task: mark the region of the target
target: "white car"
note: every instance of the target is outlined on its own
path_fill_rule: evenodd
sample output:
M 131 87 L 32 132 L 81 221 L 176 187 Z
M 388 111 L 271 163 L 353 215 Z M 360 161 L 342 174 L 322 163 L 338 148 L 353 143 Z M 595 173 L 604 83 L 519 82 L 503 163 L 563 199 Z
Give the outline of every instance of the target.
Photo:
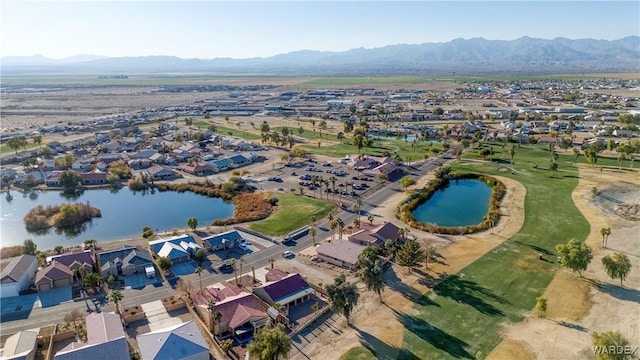
M 292 257 L 295 254 L 291 251 L 287 250 L 282 253 L 282 256 L 286 258 Z

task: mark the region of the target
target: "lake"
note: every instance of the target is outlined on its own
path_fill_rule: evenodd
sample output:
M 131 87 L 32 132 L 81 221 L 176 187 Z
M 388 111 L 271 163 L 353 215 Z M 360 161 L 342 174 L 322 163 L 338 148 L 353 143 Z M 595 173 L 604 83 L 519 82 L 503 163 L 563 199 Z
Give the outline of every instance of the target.
M 488 212 L 492 189 L 486 184 L 477 180 L 462 179 L 464 180 L 452 180 L 447 188 L 436 191 L 430 199 L 415 209 L 412 213 L 413 217 L 419 222 L 426 223 L 433 223 L 445 227 L 467 226 L 474 225 L 481 223 Z
M 2 246 L 21 245 L 25 239 L 30 238 L 38 245 L 38 249 L 52 249 L 57 245 L 70 246 L 79 244 L 88 239 L 95 238 L 100 242 L 141 236 L 143 226 L 151 227 L 155 232 L 168 231 L 174 228 L 183 229 L 187 227 L 186 218 L 196 217 L 200 226 L 206 226 L 214 220 L 232 217 L 234 213 L 234 204 L 219 198 L 211 198 L 189 192 L 180 193 L 171 191 L 160 192 L 140 191 L 134 192 L 125 187 L 116 192 L 109 189 L 93 189 L 85 191 L 75 199 L 64 198 L 60 191 L 42 191 L 30 196 L 12 190 L 13 199 L 9 203 L 4 192 L 0 198 L 0 237 Z M 39 235 L 26 232 L 23 218 L 30 210 L 38 205 L 59 205 L 67 202 L 86 202 L 102 211 L 102 217 L 93 219 L 78 236 L 58 234 L 52 228 L 47 234 Z
M 392 140 L 403 141 L 405 140 L 404 135 L 397 136 L 394 134 L 374 134 L 373 133 L 372 138 L 378 140 Z M 417 139 L 416 135 L 414 135 L 408 134 L 406 140 L 408 142 L 412 142 Z

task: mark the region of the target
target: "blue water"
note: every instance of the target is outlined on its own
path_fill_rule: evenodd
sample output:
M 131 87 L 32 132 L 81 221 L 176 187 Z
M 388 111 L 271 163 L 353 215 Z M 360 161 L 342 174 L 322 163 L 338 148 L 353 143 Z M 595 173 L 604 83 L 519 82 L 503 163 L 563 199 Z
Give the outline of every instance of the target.
M 450 227 L 475 225 L 482 222 L 489 209 L 489 204 L 492 193 L 492 189 L 483 182 L 476 180 L 452 180 L 446 189 L 436 191 L 430 199 L 415 209 L 412 214 L 418 222 L 427 223 L 433 223 L 439 226 Z
M 234 213 L 234 204 L 219 198 L 212 198 L 188 192 L 179 193 L 170 191 L 160 192 L 132 192 L 126 187 L 114 193 L 108 189 L 85 190 L 77 199 L 64 198 L 59 191 L 42 191 L 31 197 L 12 190 L 13 200 L 8 201 L 4 193 L 0 198 L 0 240 L 2 246 L 21 245 L 25 239 L 30 238 L 38 245 L 38 249 L 51 249 L 58 245 L 69 246 L 79 244 L 88 239 L 94 238 L 100 241 L 116 240 L 140 236 L 144 226 L 151 227 L 155 232 L 186 228 L 186 218 L 196 217 L 200 226 L 206 226 L 214 220 L 232 217 Z M 23 219 L 26 213 L 38 205 L 59 205 L 67 202 L 88 202 L 102 211 L 102 217 L 93 219 L 79 235 L 57 234 L 53 229 L 44 235 L 29 233 L 25 230 Z
M 400 140 L 404 141 L 404 135 L 397 136 L 395 134 L 391 135 L 372 135 L 373 139 L 380 140 Z M 408 135 L 406 141 L 408 142 L 412 142 L 418 138 L 414 135 Z

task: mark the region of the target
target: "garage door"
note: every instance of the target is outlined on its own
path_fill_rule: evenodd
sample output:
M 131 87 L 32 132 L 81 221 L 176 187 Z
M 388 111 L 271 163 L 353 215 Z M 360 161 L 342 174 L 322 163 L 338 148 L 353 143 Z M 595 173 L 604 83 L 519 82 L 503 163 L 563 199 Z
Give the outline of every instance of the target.
M 67 279 L 63 279 L 55 280 L 54 283 L 54 287 L 56 288 L 71 284 L 71 282 L 69 278 L 65 278 Z

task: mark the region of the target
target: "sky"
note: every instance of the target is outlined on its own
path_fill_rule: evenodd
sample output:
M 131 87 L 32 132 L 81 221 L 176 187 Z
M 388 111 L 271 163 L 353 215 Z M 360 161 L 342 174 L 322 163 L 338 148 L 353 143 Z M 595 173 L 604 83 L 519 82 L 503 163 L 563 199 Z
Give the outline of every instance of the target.
M 633 35 L 640 35 L 640 1 L 409 1 L 233 1 L 108 1 L 48 1 L 2 0 L 0 4 L 0 56 L 29 56 L 37 54 L 56 59 L 79 55 L 96 55 L 112 57 L 162 55 L 208 59 L 222 57 L 239 58 L 266 57 L 299 50 L 342 51 L 360 47 L 373 48 L 396 44 L 419 44 L 429 42 L 445 42 L 455 39 L 481 37 L 490 40 L 511 40 L 526 36 L 547 39 L 562 37 L 573 39 L 588 38 L 611 40 Z

